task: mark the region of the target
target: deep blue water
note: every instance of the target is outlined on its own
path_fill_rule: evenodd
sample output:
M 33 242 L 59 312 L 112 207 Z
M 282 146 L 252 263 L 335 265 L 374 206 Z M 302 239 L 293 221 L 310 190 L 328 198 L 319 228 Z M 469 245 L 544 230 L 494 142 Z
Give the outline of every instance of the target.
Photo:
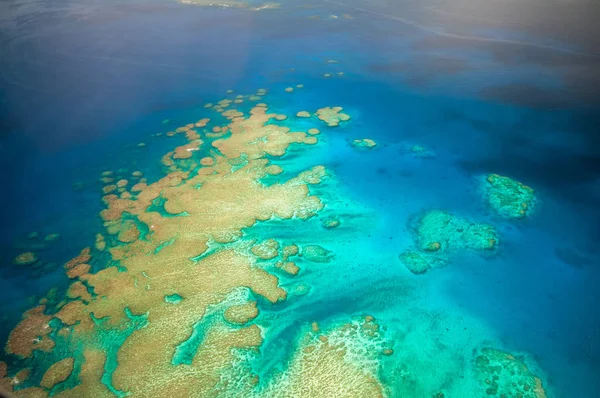
M 353 120 L 340 128 L 324 129 L 319 147 L 280 160 L 288 176 L 315 164 L 325 164 L 336 176 L 339 203 L 332 199 L 329 208 L 340 211 L 345 224 L 334 235 L 324 230 L 317 236 L 318 219 L 287 232 L 290 242 L 301 243 L 308 236 L 336 253 L 336 262 L 318 268 L 299 263 L 312 290 L 305 301 L 271 309 L 266 304 L 260 317 L 278 320 L 270 333 L 288 333 L 290 325 L 358 313 L 372 313 L 387 323 L 392 335 L 402 330 L 402 323 L 418 323 L 414 310 L 437 311 L 477 327 L 446 336 L 447 341 L 466 341 L 469 348 L 481 340 L 497 341 L 510 351 L 527 353 L 539 364 L 557 397 L 600 397 L 600 314 L 598 286 L 600 282 L 600 206 L 598 105 L 584 96 L 562 106 L 537 101 L 535 88 L 556 97 L 570 97 L 563 69 L 533 60 L 542 49 L 531 50 L 532 60 L 522 55 L 518 62 L 506 54 L 523 50 L 518 45 L 491 43 L 435 44 L 436 36 L 391 18 L 341 9 L 331 2 L 312 10 L 285 3 L 283 9 L 260 12 L 199 7 L 156 1 L 124 5 L 66 2 L 37 2 L 24 7 L 23 15 L 2 21 L 2 52 L 0 161 L 2 166 L 2 249 L 3 339 L 18 320 L 31 295 L 43 295 L 49 287 L 68 285 L 61 267 L 42 278 L 11 264 L 16 241 L 26 241 L 28 232 L 61 233 L 60 239 L 39 255 L 48 261 L 64 262 L 90 244 L 101 228 L 99 172 L 120 167 L 143 171 L 150 180 L 160 177 L 160 157 L 174 142 L 150 135 L 203 117 L 203 103 L 221 99 L 228 88 L 244 94 L 265 86 L 269 107 L 289 115 L 332 105 L 341 105 Z M 467 254 L 454 258 L 450 266 L 418 277 L 407 272 L 396 256 L 411 243 L 408 219 L 434 207 L 452 211 L 477 221 L 495 224 L 503 239 L 497 256 L 487 259 Z M 488 173 L 507 175 L 534 188 L 538 196 L 537 212 L 526 220 L 506 221 L 486 208 L 477 180 Z M 264 373 L 292 351 L 292 341 L 265 345 L 273 364 L 264 363 Z M 536 41 L 532 35 L 484 27 L 472 34 Z M 373 151 L 358 151 L 349 145 L 354 138 L 372 138 L 379 144 Z M 420 144 L 435 153 L 435 158 L 418 158 L 407 149 Z M 328 16 L 350 11 L 355 19 L 307 19 L 311 15 Z M 277 232 L 276 225 L 258 225 L 256 235 Z M 298 83 L 306 86 L 288 95 L 282 89 Z M 565 64 L 575 55 L 550 54 Z M 71 189 L 76 180 L 86 184 L 82 192 Z M 571 44 L 547 41 L 550 45 L 571 48 Z

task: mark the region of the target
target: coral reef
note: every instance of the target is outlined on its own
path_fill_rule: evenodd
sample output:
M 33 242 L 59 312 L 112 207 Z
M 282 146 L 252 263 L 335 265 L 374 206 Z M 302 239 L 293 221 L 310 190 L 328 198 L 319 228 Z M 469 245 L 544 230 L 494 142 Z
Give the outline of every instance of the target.
M 211 157 L 205 157 L 201 159 L 200 162 L 201 165 L 207 167 L 214 165 L 214 159 Z
M 530 371 L 528 367 L 521 360 L 510 354 L 496 349 L 486 347 L 482 349 L 475 359 L 475 369 L 480 382 L 484 389 L 486 396 L 501 397 L 540 398 L 546 398 L 546 393 L 540 379 Z
M 264 390 L 252 396 L 259 397 L 270 397 L 275 396 L 284 398 L 301 397 L 313 398 L 324 397 L 365 397 L 376 398 L 385 396 L 384 388 L 378 378 L 378 373 L 381 366 L 379 359 L 384 351 L 385 341 L 379 330 L 379 325 L 370 317 L 366 317 L 330 330 L 322 331 L 316 323 L 312 323 L 311 330 L 304 337 L 285 371 L 274 378 Z
M 8 340 L 6 344 L 5 351 L 9 354 L 14 354 L 23 357 L 28 357 L 32 355 L 33 350 L 50 351 L 54 348 L 54 342 L 48 336 L 52 330 L 48 324 L 52 317 L 44 314 L 45 306 L 41 305 L 28 311 L 23 315 L 23 319 L 11 332 Z
M 300 268 L 293 262 L 283 262 L 279 261 L 281 262 L 277 262 L 276 267 L 291 275 L 297 275 L 300 270 Z
M 49 389 L 53 387 L 57 384 L 67 379 L 71 374 L 73 370 L 74 362 L 74 358 L 66 358 L 59 361 L 50 366 L 50 367 L 45 373 L 40 384 L 43 387 Z
M 74 267 L 66 271 L 67 276 L 71 279 L 79 277 L 88 273 L 91 268 L 92 267 L 88 264 L 79 264 Z
M 260 259 L 265 260 L 273 259 L 279 255 L 279 244 L 275 239 L 270 239 L 256 245 L 251 248 L 251 252 Z
M 447 252 L 456 251 L 462 249 L 485 250 L 491 250 L 496 247 L 498 240 L 497 232 L 493 226 L 485 224 L 477 224 L 465 218 L 452 213 L 439 210 L 433 210 L 425 213 L 418 222 L 416 227 L 417 241 L 417 247 L 421 250 L 433 252 Z
M 402 263 L 414 274 L 423 274 L 432 268 L 438 268 L 446 265 L 451 255 L 461 250 L 492 251 L 497 247 L 499 238 L 497 232 L 493 226 L 485 224 L 477 224 L 463 217 L 447 212 L 439 210 L 431 210 L 419 217 L 413 227 L 415 236 L 416 250 L 409 250 L 402 253 L 399 257 Z
M 342 113 L 343 107 L 325 107 L 317 110 L 316 114 L 318 118 L 329 126 L 334 127 L 339 126 L 340 122 L 344 122 L 350 120 L 350 116 L 345 113 Z
M 293 244 L 292 245 L 284 246 L 282 252 L 283 252 L 283 256 L 282 256 L 284 261 L 288 260 L 289 257 L 295 256 L 299 253 L 299 249 L 297 245 Z
M 107 185 L 102 188 L 102 192 L 105 194 L 108 194 L 117 190 L 117 186 L 113 184 L 111 185 Z
M 94 247 L 95 245 L 96 250 L 100 251 L 104 251 L 106 247 L 106 242 L 104 236 L 100 233 L 98 233 L 96 234 L 95 243 Z
M 484 189 L 485 196 L 490 207 L 503 217 L 511 219 L 518 218 L 524 218 L 530 214 L 536 201 L 535 193 L 533 189 L 523 184 L 508 177 L 500 176 L 496 174 L 490 174 L 485 178 Z

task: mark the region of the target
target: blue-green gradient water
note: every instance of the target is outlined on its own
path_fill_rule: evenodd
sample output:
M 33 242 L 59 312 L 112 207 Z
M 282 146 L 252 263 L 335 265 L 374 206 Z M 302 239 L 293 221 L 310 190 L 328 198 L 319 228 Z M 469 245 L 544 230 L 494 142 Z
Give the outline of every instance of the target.
M 593 69 L 600 67 L 600 57 L 580 44 L 497 24 L 482 17 L 475 23 L 430 10 L 440 5 L 402 2 L 397 5 L 285 1 L 279 9 L 258 11 L 189 5 L 165 0 L 104 3 L 60 0 L 24 2 L 8 1 L 2 5 L 0 73 L 1 255 L 1 338 L 3 342 L 25 312 L 53 286 L 65 290 L 69 282 L 61 265 L 92 243 L 102 228 L 99 174 L 106 169 L 140 170 L 152 181 L 163 175 L 159 158 L 173 147 L 173 140 L 153 135 L 206 117 L 205 103 L 221 100 L 229 88 L 245 95 L 267 87 L 269 109 L 291 116 L 300 111 L 340 105 L 353 119 L 334 129 L 321 124 L 320 143 L 308 150 L 293 148 L 276 163 L 284 168 L 283 181 L 314 165 L 325 165 L 335 178 L 311 189 L 328 204 L 318 217 L 303 221 L 261 223 L 247 231 L 247 238 L 278 236 L 283 243 L 318 244 L 335 253 L 333 261 L 323 264 L 298 261 L 301 271 L 297 277 L 279 275 L 281 285 L 292 291 L 300 282 L 311 289 L 302 299 L 273 305 L 259 300 L 259 323 L 265 327 L 265 341 L 253 369 L 263 379 L 284 368 L 295 349 L 300 326 L 315 321 L 323 324 L 370 313 L 386 327 L 396 353 L 384 366 L 383 381 L 393 386 L 401 376 L 384 372 L 401 362 L 418 368 L 419 354 L 439 356 L 439 366 L 460 377 L 461 368 L 447 359 L 487 344 L 526 357 L 544 379 L 549 397 L 590 398 L 600 397 L 600 253 L 598 248 L 600 217 L 600 103 Z M 409 272 L 397 256 L 413 244 L 412 219 L 431 209 L 442 209 L 495 227 L 502 239 L 493 257 L 464 252 L 452 257 L 448 266 L 418 276 Z M 536 210 L 525 219 L 507 220 L 488 207 L 479 183 L 490 172 L 510 177 L 536 189 Z M 32 248 L 45 263 L 57 263 L 42 269 L 13 265 L 13 257 Z M 373 150 L 356 150 L 351 141 L 366 137 L 378 142 Z M 290 117 L 282 123 L 303 131 L 315 123 Z M 342 226 L 332 230 L 321 227 L 328 214 L 339 217 Z M 426 148 L 431 156 L 418 156 L 410 150 L 416 145 Z M 61 238 L 45 243 L 44 235 L 57 232 Z M 305 87 L 288 94 L 283 89 L 299 84 Z

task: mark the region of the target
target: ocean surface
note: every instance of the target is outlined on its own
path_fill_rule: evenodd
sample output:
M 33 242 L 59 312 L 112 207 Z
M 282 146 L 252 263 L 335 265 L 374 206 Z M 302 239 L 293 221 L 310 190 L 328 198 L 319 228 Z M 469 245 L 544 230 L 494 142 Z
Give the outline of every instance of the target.
M 177 385 L 172 396 L 256 396 L 449 397 L 512 396 L 590 398 L 600 397 L 600 75 L 600 47 L 590 19 L 599 12 L 592 5 L 497 2 L 487 8 L 470 2 L 284 1 L 261 8 L 261 3 L 186 4 L 167 0 L 127 1 L 8 1 L 0 5 L 0 161 L 1 167 L 0 335 L 3 345 L 0 387 L 19 396 L 158 396 Z M 203 197 L 176 190 L 186 182 L 154 189 L 198 222 L 178 225 L 177 217 L 168 221 L 174 238 L 153 243 L 154 225 L 131 209 L 115 221 L 106 217 L 106 194 L 127 192 L 143 175 L 148 193 L 175 171 L 204 177 L 196 192 L 214 192 L 216 213 L 203 213 Z M 222 112 L 234 108 L 250 121 L 264 102 L 268 112 L 288 117 L 266 121 L 265 136 L 230 150 L 248 154 L 265 194 L 245 192 L 246 176 L 232 188 L 226 181 L 239 170 L 226 152 L 236 133 L 212 137 L 214 127 L 236 122 Z M 171 281 L 162 307 L 183 308 L 189 286 L 200 285 L 195 315 L 180 309 L 176 317 L 154 302 L 108 287 L 112 278 L 124 277 L 143 263 L 151 281 L 155 254 L 178 279 Z M 264 281 L 255 288 L 225 266 L 216 283 L 196 280 L 182 263 L 206 264 L 226 254 L 245 259 Z M 249 249 L 268 239 L 300 247 L 297 274 L 281 270 L 282 252 L 262 257 Z M 269 142 L 269 125 L 288 127 L 291 132 L 321 131 L 281 146 L 283 152 L 250 154 L 258 141 Z M 171 363 L 161 363 L 150 351 L 165 339 L 151 328 L 164 320 L 187 337 L 176 342 Z M 501 206 L 512 206 L 515 186 L 532 194 L 518 215 L 508 214 L 491 199 L 499 188 L 509 190 Z M 518 365 L 519 372 L 487 376 L 479 361 L 485 356 Z M 261 330 L 251 353 L 231 361 L 227 355 L 247 347 L 230 336 L 249 330 Z M 182 259 L 185 248 L 172 243 L 206 233 L 206 248 L 190 259 Z M 254 301 L 258 313 L 237 323 L 228 318 L 226 307 Z M 90 268 L 70 277 L 64 264 L 91 246 Z M 340 107 L 351 118 L 329 126 L 314 113 L 326 107 Z M 192 162 L 165 163 L 163 156 L 177 147 L 196 143 L 204 140 L 199 149 L 187 146 Z M 349 384 L 367 374 L 372 391 L 360 384 L 346 394 L 306 386 Z M 187 389 L 185 376 L 170 377 L 167 367 L 192 369 L 205 384 Z M 462 230 L 484 225 L 493 229 L 484 249 Z M 410 251 L 433 261 L 428 268 L 411 270 L 401 255 Z M 293 208 L 290 215 L 251 212 L 270 201 Z M 344 325 L 362 329 L 377 323 L 368 343 L 345 333 Z M 53 362 L 74 358 L 53 383 L 45 375 Z M 315 166 L 323 166 L 326 174 L 316 182 L 294 178 Z M 56 315 L 72 301 L 80 303 L 72 322 Z M 535 380 L 539 388 L 520 391 L 511 376 Z M 66 296 L 71 284 L 84 285 L 91 298 Z M 199 138 L 168 133 L 194 122 Z M 22 323 L 25 311 L 41 307 L 40 323 Z M 429 229 L 428 216 L 448 217 L 449 225 L 461 225 L 457 236 L 436 218 Z M 132 360 L 149 367 L 147 379 L 134 377 Z M 217 366 L 197 359 L 221 351 L 224 361 Z M 257 376 L 254 382 L 223 382 L 246 373 Z M 102 188 L 117 182 L 100 178 L 128 179 L 124 189 Z M 262 174 L 264 158 L 283 171 Z M 330 338 L 341 347 L 339 357 L 330 358 Z M 229 293 L 223 298 L 213 287 L 227 281 Z M 489 183 L 496 176 L 507 177 L 508 188 Z M 166 204 L 155 220 L 175 217 Z M 94 363 L 92 352 L 104 352 L 106 362 Z M 322 206 L 312 207 L 302 196 L 317 197 Z M 303 357 L 311 344 L 322 357 Z M 106 239 L 107 249 L 98 249 L 97 233 Z M 120 238 L 131 227 L 139 236 Z M 245 211 L 253 222 L 236 221 Z M 217 170 L 210 176 L 202 176 L 201 168 Z M 158 387 L 139 387 L 156 378 Z M 198 120 L 211 118 L 206 130 Z M 354 141 L 372 139 L 374 146 Z M 227 99 L 221 110 L 212 105 Z M 154 253 L 142 252 L 155 243 Z

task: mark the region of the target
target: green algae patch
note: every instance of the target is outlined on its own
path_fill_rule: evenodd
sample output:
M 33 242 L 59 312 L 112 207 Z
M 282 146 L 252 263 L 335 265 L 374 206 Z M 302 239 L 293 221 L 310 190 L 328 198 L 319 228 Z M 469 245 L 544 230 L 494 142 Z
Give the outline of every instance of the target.
M 164 297 L 164 301 L 167 303 L 172 304 L 179 304 L 183 299 L 183 297 L 181 295 L 177 294 L 170 294 L 172 295 L 167 295 Z
M 355 147 L 360 148 L 365 148 L 369 149 L 374 148 L 377 144 L 374 140 L 366 138 L 362 139 L 356 139 L 352 141 L 352 145 Z
M 446 265 L 451 255 L 457 252 L 466 250 L 483 252 L 492 251 L 497 247 L 499 238 L 496 230 L 493 226 L 486 224 L 477 224 L 464 217 L 440 210 L 433 210 L 427 212 L 415 221 L 414 229 L 416 250 L 409 250 L 403 253 L 399 257 L 402 263 L 414 274 L 423 274 L 432 268 L 438 268 Z
M 14 258 L 13 263 L 17 265 L 31 265 L 37 262 L 38 258 L 36 254 L 32 252 L 25 252 L 20 254 Z
M 330 229 L 336 228 L 340 226 L 341 224 L 340 220 L 336 217 L 335 216 L 331 216 L 324 219 L 323 218 L 322 224 L 323 228 Z
M 318 245 L 307 245 L 302 247 L 301 256 L 308 261 L 312 262 L 321 263 L 325 263 L 330 261 L 333 257 L 333 252 L 322 247 Z
M 307 295 L 310 291 L 311 290 L 310 286 L 307 285 L 303 283 L 300 283 L 294 287 L 292 291 L 294 295 L 298 296 L 302 296 Z
M 401 253 L 399 257 L 401 261 L 406 267 L 410 271 L 414 274 L 418 275 L 426 273 L 429 269 L 434 268 L 439 268 L 445 265 L 445 261 L 436 257 L 425 254 L 421 254 L 417 252 L 411 251 Z
M 513 179 L 495 174 L 489 174 L 485 180 L 484 191 L 488 203 L 491 208 L 503 217 L 510 219 L 523 218 L 530 215 L 536 199 L 534 190 L 526 185 Z
M 496 247 L 498 240 L 497 232 L 493 226 L 485 224 L 478 224 L 471 221 L 466 218 L 447 212 L 439 210 L 432 210 L 424 214 L 418 222 L 416 227 L 417 241 L 417 245 L 420 250 L 435 252 L 444 252 L 455 251 L 463 249 L 484 250 L 491 250 Z
M 540 378 L 531 372 L 523 361 L 508 353 L 492 348 L 483 348 L 479 354 L 475 359 L 475 370 L 480 383 L 484 386 L 486 395 L 492 397 L 546 398 L 546 394 Z
M 57 240 L 60 238 L 60 234 L 56 233 L 50 233 L 44 237 L 44 241 L 48 242 L 52 242 Z
M 436 156 L 435 152 L 434 152 L 427 148 L 421 145 L 414 145 L 409 148 L 408 152 L 412 154 L 415 157 L 428 159 L 435 158 Z

